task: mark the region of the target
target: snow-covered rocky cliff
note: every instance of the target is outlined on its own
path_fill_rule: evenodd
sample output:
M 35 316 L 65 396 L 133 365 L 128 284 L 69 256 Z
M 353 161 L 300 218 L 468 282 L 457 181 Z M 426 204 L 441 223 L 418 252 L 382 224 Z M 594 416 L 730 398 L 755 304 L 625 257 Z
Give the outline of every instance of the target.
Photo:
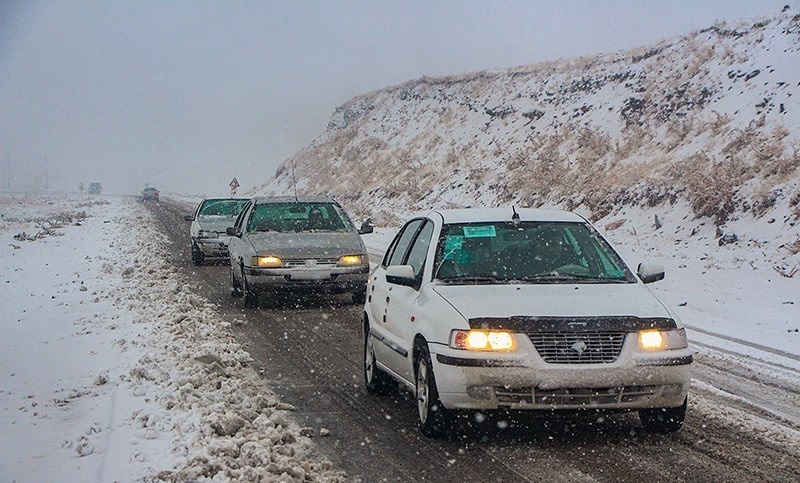
M 693 216 L 718 226 L 743 218 L 767 221 L 782 213 L 781 222 L 795 225 L 800 213 L 800 11 L 788 8 L 773 17 L 736 25 L 721 23 L 688 35 L 630 51 L 443 78 L 422 78 L 359 96 L 336 109 L 324 134 L 280 166 L 274 177 L 254 190 L 256 194 L 292 193 L 295 178 L 299 193 L 331 194 L 357 215 L 371 214 L 378 222 L 395 223 L 394 215 L 431 207 L 508 205 L 555 206 L 581 211 L 597 221 L 631 207 L 668 209 L 679 203 Z

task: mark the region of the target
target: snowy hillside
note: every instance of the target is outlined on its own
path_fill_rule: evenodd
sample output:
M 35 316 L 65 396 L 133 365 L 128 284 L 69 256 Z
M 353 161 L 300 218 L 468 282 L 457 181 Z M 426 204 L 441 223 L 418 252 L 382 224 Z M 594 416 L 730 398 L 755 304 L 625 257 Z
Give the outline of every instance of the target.
M 433 206 L 552 205 L 579 210 L 597 221 L 633 207 L 669 209 L 678 202 L 687 205 L 693 218 L 708 219 L 708 226 L 722 226 L 739 218 L 766 222 L 782 213 L 781 225 L 791 231 L 800 215 L 800 35 L 800 11 L 788 8 L 772 17 L 738 25 L 718 24 L 688 35 L 630 51 L 443 78 L 422 78 L 357 97 L 337 108 L 324 134 L 279 167 L 275 176 L 254 190 L 258 194 L 292 192 L 293 169 L 300 193 L 330 193 L 358 215 L 371 215 L 380 223 L 395 224 L 397 214 Z

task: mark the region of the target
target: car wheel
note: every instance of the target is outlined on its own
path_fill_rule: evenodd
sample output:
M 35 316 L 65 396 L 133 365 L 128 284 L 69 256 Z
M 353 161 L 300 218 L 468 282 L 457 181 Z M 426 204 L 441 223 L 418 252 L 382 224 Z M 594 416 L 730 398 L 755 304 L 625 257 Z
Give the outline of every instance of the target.
M 373 338 L 371 337 L 368 323 L 365 323 L 364 338 L 364 358 L 364 379 L 367 392 L 371 394 L 376 394 L 383 395 L 391 393 L 395 388 L 394 380 L 377 366 L 373 343 Z
M 254 308 L 258 306 L 258 296 L 250 287 L 247 281 L 246 276 L 244 272 L 244 267 L 242 267 L 241 291 L 243 295 L 245 308 Z
M 645 429 L 652 432 L 660 434 L 667 434 L 675 432 L 681 428 L 684 421 L 687 407 L 687 400 L 686 398 L 681 406 L 674 408 L 661 408 L 643 409 L 639 411 L 640 420 Z
M 230 270 L 230 295 L 233 297 L 241 297 L 243 293 L 242 292 L 242 288 L 240 282 L 236 278 L 234 271 L 233 265 L 231 265 Z
M 191 250 L 192 258 L 192 262 L 196 265 L 202 265 L 204 261 L 204 256 L 202 252 L 196 244 L 192 242 Z
M 352 293 L 352 300 L 353 304 L 362 305 L 366 302 L 366 288 L 363 288 Z
M 426 344 L 419 348 L 416 364 L 416 395 L 418 411 L 418 423 L 423 435 L 430 437 L 439 437 L 444 435 L 451 413 L 444 407 L 439 399 L 432 363 L 429 351 Z

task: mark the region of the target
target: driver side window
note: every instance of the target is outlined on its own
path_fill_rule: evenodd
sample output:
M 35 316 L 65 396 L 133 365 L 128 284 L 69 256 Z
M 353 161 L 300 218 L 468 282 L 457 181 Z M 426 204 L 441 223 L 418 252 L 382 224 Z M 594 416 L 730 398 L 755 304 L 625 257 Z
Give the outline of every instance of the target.
M 248 202 L 241 211 L 238 216 L 235 222 L 234 226 L 234 230 L 238 232 L 242 230 L 243 222 L 246 217 L 250 207 L 252 203 Z
M 433 231 L 433 224 L 428 220 L 419 232 L 414 243 L 409 252 L 407 259 L 406 264 L 412 266 L 414 270 L 414 277 L 419 280 L 421 277 L 426 259 Z
M 398 235 L 384 263 L 384 266 L 398 265 L 402 264 L 409 247 L 420 225 L 422 224 L 423 220 L 417 219 L 410 222 L 404 227 Z

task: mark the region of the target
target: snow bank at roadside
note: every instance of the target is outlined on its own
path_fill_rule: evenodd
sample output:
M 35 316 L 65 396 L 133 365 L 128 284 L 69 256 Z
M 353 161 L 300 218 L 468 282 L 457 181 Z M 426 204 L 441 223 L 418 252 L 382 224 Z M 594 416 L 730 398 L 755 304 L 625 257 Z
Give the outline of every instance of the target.
M 132 200 L 106 198 L 107 202 L 63 197 L 58 199 L 30 198 L 0 201 L 0 229 L 3 278 L 0 307 L 5 316 L 0 325 L 4 333 L 0 358 L 0 435 L 0 472 L 11 481 L 203 481 L 344 481 L 344 474 L 315 455 L 311 428 L 300 428 L 291 418 L 292 407 L 280 402 L 250 367 L 251 358 L 227 331 L 228 326 L 205 299 L 196 295 L 167 262 L 163 236 L 156 232 L 149 213 Z M 78 213 L 84 214 L 40 237 L 14 237 L 20 233 L 36 234 L 58 213 Z

